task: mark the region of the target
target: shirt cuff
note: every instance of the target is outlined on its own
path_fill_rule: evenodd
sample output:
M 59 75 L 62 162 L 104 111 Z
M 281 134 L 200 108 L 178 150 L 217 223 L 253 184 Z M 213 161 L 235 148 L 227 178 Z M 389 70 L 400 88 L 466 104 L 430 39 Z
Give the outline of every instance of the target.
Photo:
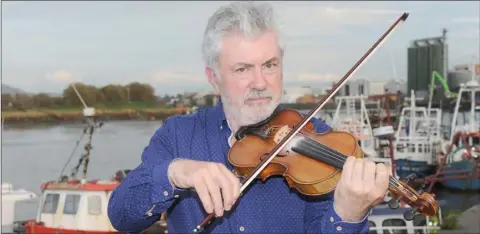
M 367 212 L 363 219 L 357 222 L 351 222 L 343 221 L 336 211 L 332 202 L 328 212 L 329 216 L 329 220 L 334 226 L 335 230 L 339 233 L 364 233 L 364 231 L 368 232 L 368 225 L 367 227 L 368 221 L 368 217 L 370 213 L 371 212 Z
M 175 198 L 178 198 L 180 191 L 184 191 L 182 189 L 178 189 L 173 186 L 170 181 L 168 177 L 168 170 L 170 163 L 175 159 L 170 159 L 154 167 L 152 171 L 152 183 L 153 181 L 152 188 L 153 188 L 152 195 L 152 202 L 155 204 L 161 202 L 167 202 Z

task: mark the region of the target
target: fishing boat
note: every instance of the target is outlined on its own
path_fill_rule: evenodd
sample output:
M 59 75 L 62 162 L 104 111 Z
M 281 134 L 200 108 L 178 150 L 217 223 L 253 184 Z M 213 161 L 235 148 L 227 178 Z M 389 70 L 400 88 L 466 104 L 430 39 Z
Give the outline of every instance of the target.
M 441 109 L 435 108 L 430 108 L 430 115 L 427 114 L 427 108 L 416 106 L 416 98 L 413 90 L 411 90 L 410 106 L 403 107 L 401 113 L 393 145 L 397 173 L 400 178 L 404 178 L 414 172 L 417 178 L 422 178 L 433 173 L 436 168 L 436 153 L 441 147 L 440 129 L 441 123 Z
M 332 121 L 332 128 L 337 131 L 347 132 L 353 135 L 358 141 L 360 146 L 367 157 L 374 159 L 378 158 L 377 152 L 375 149 L 375 142 L 370 121 L 370 117 L 366 108 L 365 101 L 368 98 L 360 94 L 360 96 L 341 96 L 334 98 L 337 105 Z M 358 102 L 360 108 L 355 108 Z
M 102 126 L 102 123 L 97 123 L 94 117 L 96 111 L 92 108 L 85 108 L 83 112 L 88 124 L 84 130 L 84 134 L 88 134 L 88 139 L 84 147 L 85 151 L 80 158 L 79 163 L 74 167 L 70 176 L 62 175 L 59 179 L 45 182 L 41 184 L 41 193 L 36 218 L 31 220 L 18 221 L 13 224 L 13 231 L 16 233 L 24 233 L 28 234 L 39 233 L 90 233 L 95 234 L 120 233 L 112 226 L 107 213 L 107 208 L 110 196 L 113 191 L 122 181 L 130 170 L 118 170 L 110 179 L 87 179 L 88 164 L 92 147 L 92 136 L 96 129 Z M 165 220 L 161 220 L 143 233 L 165 233 L 166 227 Z M 81 178 L 77 178 L 78 169 L 83 165 L 83 174 Z
M 443 146 L 447 148 L 442 163 L 442 174 L 443 179 L 439 182 L 445 187 L 458 190 L 463 190 L 480 191 L 480 101 L 480 85 L 473 77 L 472 80 L 461 85 L 458 93 L 453 116 L 451 126 L 451 133 L 449 143 Z M 458 115 L 462 105 L 462 99 L 469 99 L 470 107 L 468 112 L 461 112 L 469 117 L 463 118 L 467 120 L 463 124 L 459 124 L 459 120 Z
M 18 202 L 29 201 L 33 201 L 37 199 L 37 195 L 33 192 L 23 189 L 14 189 L 11 183 L 2 182 L 2 190 L 1 209 L 2 211 L 0 216 L 2 228 L 2 233 L 7 232 L 11 232 L 12 227 L 14 223 L 15 211 L 15 206 Z
M 369 230 L 369 234 L 386 233 L 434 233 L 439 230 L 442 223 L 441 214 L 441 208 L 436 216 L 432 217 L 428 217 L 420 215 L 416 216 L 414 220 L 405 220 L 403 216 L 405 212 L 409 211 L 411 208 L 407 206 L 403 206 L 396 209 L 390 209 L 386 204 L 380 204 L 372 209 L 370 214 L 368 218 Z

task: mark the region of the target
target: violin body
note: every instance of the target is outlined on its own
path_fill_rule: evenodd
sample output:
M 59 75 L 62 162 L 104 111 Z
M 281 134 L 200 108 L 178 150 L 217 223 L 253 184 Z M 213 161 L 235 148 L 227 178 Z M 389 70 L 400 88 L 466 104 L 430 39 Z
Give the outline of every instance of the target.
M 364 158 L 364 154 L 355 137 L 347 132 L 330 131 L 323 133 L 316 133 L 313 124 L 309 121 L 298 133 L 265 167 L 256 177 L 265 182 L 270 176 L 281 176 L 285 178 L 289 186 L 308 196 L 314 196 L 326 194 L 334 190 L 340 178 L 344 163 L 348 157 Z M 289 109 L 276 110 L 269 118 L 257 124 L 243 127 L 236 134 L 236 141 L 229 151 L 228 160 L 234 167 L 237 175 L 244 178 L 252 174 L 276 146 L 303 118 L 301 114 L 295 110 Z M 413 207 L 421 213 L 430 216 L 435 215 L 439 208 L 437 203 L 431 194 L 415 191 L 406 183 L 390 176 L 389 181 L 389 195 L 397 201 L 401 200 Z
M 270 176 L 283 176 L 291 188 L 294 188 L 303 194 L 312 196 L 325 194 L 334 190 L 341 175 L 341 169 L 318 160 L 317 158 L 322 157 L 322 153 L 327 154 L 327 152 L 319 150 L 312 142 L 311 150 L 298 149 L 298 147 L 290 147 L 291 150 L 284 150 L 275 157 L 257 177 L 265 182 Z M 279 141 L 281 137 L 285 135 L 284 131 L 293 129 L 303 118 L 299 112 L 289 109 L 277 111 L 263 124 L 254 126 L 247 129 L 248 133 L 234 143 L 228 154 L 228 160 L 235 168 L 236 173 L 241 177 L 245 177 L 250 174 L 261 161 L 269 154 Z M 317 133 L 312 123 L 308 123 L 305 127 L 300 130 L 300 135 L 311 139 L 322 145 L 346 155 L 359 158 L 364 156 L 363 152 L 357 142 L 356 138 L 351 133 L 343 132 L 329 131 L 325 133 Z

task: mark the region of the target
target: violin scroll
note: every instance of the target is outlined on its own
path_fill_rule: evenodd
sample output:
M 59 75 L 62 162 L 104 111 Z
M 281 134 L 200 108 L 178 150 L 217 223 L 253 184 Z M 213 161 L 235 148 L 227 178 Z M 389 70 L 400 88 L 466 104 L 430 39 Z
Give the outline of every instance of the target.
M 415 178 L 414 174 L 406 176 L 405 181 L 401 181 L 394 179 L 396 178 L 391 177 L 390 186 L 389 190 L 392 198 L 388 203 L 390 208 L 395 209 L 399 207 L 399 201 L 401 200 L 413 208 L 405 212 L 403 217 L 407 220 L 413 220 L 417 214 L 421 214 L 427 216 L 434 216 L 438 212 L 439 208 L 438 204 L 433 195 L 425 192 L 424 191 L 426 184 L 423 184 L 417 192 L 407 183 Z

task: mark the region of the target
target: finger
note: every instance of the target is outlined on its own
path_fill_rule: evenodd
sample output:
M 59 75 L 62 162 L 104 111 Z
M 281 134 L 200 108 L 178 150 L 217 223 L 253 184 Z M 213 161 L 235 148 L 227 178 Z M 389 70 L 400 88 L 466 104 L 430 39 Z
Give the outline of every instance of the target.
M 221 189 L 221 194 L 223 199 L 222 204 L 223 202 L 223 207 L 225 210 L 229 210 L 231 206 L 233 198 L 232 191 L 232 185 L 226 174 L 223 169 L 224 165 L 219 165 L 217 170 L 215 172 L 215 180 L 218 181 Z
M 341 179 L 341 181 L 350 181 L 352 177 L 353 169 L 354 163 L 355 165 L 356 158 L 354 157 L 347 157 L 347 158 L 344 164 Z
M 203 176 L 200 176 L 195 179 L 194 186 L 195 190 L 199 197 L 206 212 L 210 214 L 211 213 L 213 212 L 213 205 L 207 186 L 203 178 Z
M 392 166 L 393 165 L 388 165 L 387 168 L 388 171 L 390 176 L 393 176 L 393 170 L 391 169 L 393 169 Z
M 374 189 L 375 187 L 375 179 L 376 169 L 377 165 L 372 161 L 367 159 L 364 161 L 363 180 L 364 182 L 366 187 L 369 188 Z
M 207 186 L 206 186 L 210 195 L 211 199 L 213 203 L 215 213 L 217 217 L 221 217 L 223 214 L 224 209 L 223 207 L 223 203 L 221 195 L 220 188 L 217 181 L 215 181 L 213 177 L 208 173 L 206 173 L 204 177 L 203 177 L 205 182 Z
M 221 169 L 225 175 L 227 179 L 228 179 L 231 186 L 231 193 L 232 195 L 230 203 L 225 208 L 226 210 L 230 210 L 233 205 L 235 203 L 239 196 L 240 190 L 240 182 L 238 178 L 230 171 L 224 166 L 222 166 Z
M 364 163 L 364 159 L 362 158 L 356 158 L 355 162 L 353 166 L 351 179 L 352 183 L 355 183 L 362 184 L 363 179 Z
M 389 168 L 383 164 L 378 164 L 377 166 L 376 164 L 376 169 L 375 186 L 380 189 L 386 191 L 388 188 L 390 175 L 391 173 L 391 171 L 387 169 Z

